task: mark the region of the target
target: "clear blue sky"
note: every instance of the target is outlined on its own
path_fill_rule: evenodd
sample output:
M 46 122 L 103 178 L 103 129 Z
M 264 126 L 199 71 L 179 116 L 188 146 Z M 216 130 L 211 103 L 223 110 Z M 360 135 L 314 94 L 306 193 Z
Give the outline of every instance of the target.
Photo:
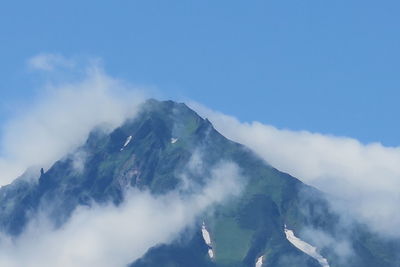
M 29 99 L 36 85 L 25 65 L 27 58 L 42 52 L 59 53 L 65 56 L 97 56 L 103 59 L 108 73 L 135 83 L 159 87 L 166 97 L 179 98 L 186 97 L 244 120 L 256 120 L 277 126 L 296 130 L 301 129 L 354 137 L 364 142 L 379 141 L 387 145 L 400 145 L 400 129 L 399 125 L 400 103 L 400 1 L 396 0 L 295 0 L 236 1 L 232 0 L 185 0 L 65 1 L 15 1 L 3 1 L 0 5 L 0 104 L 0 122 L 9 116 L 6 105 L 22 99 Z

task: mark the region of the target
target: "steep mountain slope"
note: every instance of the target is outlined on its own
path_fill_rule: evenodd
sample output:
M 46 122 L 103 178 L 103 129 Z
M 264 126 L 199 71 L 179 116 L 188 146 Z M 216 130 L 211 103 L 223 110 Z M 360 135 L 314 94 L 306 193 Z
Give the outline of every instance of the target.
M 149 190 L 154 194 L 164 194 L 181 186 L 183 182 L 182 177 L 194 159 L 198 159 L 200 171 L 190 173 L 187 178 L 202 186 L 205 178 L 210 176 L 210 170 L 222 162 L 232 162 L 239 166 L 242 175 L 246 180 L 246 184 L 240 196 L 217 206 L 211 211 L 198 218 L 197 232 L 189 229 L 182 234 L 182 238 L 171 244 L 160 244 L 150 250 L 140 259 L 130 265 L 135 267 L 152 266 L 256 266 L 257 261 L 264 266 L 302 266 L 317 267 L 323 264 L 291 243 L 286 233 L 291 230 L 298 236 L 306 229 L 323 232 L 335 239 L 347 241 L 352 253 L 345 258 L 337 251 L 328 247 L 318 249 L 317 254 L 321 253 L 331 267 L 340 266 L 400 266 L 398 255 L 400 241 L 386 241 L 369 232 L 365 226 L 353 225 L 344 231 L 339 225 L 340 217 L 331 212 L 323 194 L 293 177 L 271 167 L 245 147 L 227 139 L 215 130 L 209 121 L 203 119 L 185 105 L 169 101 L 161 102 L 151 99 L 143 105 L 141 113 L 110 133 L 105 133 L 99 129 L 93 131 L 81 148 L 57 162 L 48 170 L 41 173 L 37 183 L 20 177 L 13 184 L 0 188 L 0 226 L 2 231 L 17 236 L 21 233 L 31 217 L 45 208 L 57 225 L 62 226 L 79 205 L 90 206 L 93 202 L 102 203 L 113 202 L 116 206 L 124 201 L 124 192 L 130 187 Z M 211 240 L 204 237 L 206 231 Z

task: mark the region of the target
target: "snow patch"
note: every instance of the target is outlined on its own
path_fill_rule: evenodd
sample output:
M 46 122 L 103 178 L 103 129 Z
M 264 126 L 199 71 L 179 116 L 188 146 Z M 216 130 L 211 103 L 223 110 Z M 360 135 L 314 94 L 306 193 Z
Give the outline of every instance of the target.
M 265 256 L 260 256 L 257 260 L 255 266 L 256 267 L 262 267 L 263 261 L 263 257 Z
M 208 252 L 210 258 L 213 259 L 214 257 L 214 253 L 212 249 L 212 244 L 210 235 L 207 229 L 206 228 L 204 221 L 201 229 L 203 238 L 205 242 L 209 247 Z
M 211 246 L 211 240 L 210 235 L 207 229 L 206 228 L 205 224 L 203 221 L 202 228 L 202 235 L 205 242 L 208 246 Z
M 120 150 L 121 151 L 123 151 L 126 146 L 131 142 L 132 138 L 132 136 L 129 136 L 126 140 L 123 146 Z
M 322 267 L 329 267 L 329 265 L 327 259 L 325 258 L 317 252 L 317 248 L 302 240 L 295 236 L 294 232 L 291 230 L 287 229 L 285 224 L 285 229 L 284 229 L 287 240 L 293 244 L 296 247 L 302 251 L 318 261 Z
M 210 247 L 208 250 L 209 257 L 212 259 L 214 258 L 214 254 L 212 249 Z
M 178 140 L 178 138 L 171 138 L 171 143 L 173 144 L 177 142 Z

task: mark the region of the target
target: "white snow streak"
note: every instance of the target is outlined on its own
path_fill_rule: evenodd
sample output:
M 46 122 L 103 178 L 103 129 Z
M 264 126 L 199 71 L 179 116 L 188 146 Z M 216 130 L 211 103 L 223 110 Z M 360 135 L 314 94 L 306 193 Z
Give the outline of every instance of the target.
M 202 227 L 202 232 L 203 238 L 205 242 L 208 246 L 211 246 L 211 240 L 210 235 L 208 231 L 205 226 L 205 225 L 204 221 Z
M 288 240 L 290 242 L 296 247 L 302 251 L 318 261 L 321 265 L 323 267 L 329 267 L 328 261 L 321 255 L 317 252 L 317 248 L 311 245 L 295 236 L 293 231 L 286 228 L 286 224 L 284 229 L 286 237 Z
M 206 228 L 205 224 L 203 221 L 202 228 L 202 235 L 205 242 L 209 247 L 208 252 L 210 258 L 213 259 L 214 257 L 214 253 L 212 249 L 212 247 L 211 238 L 209 233 L 207 229 Z
M 124 151 L 122 150 L 131 142 L 132 138 L 132 136 L 129 136 L 125 142 L 123 146 L 120 150 L 120 151 Z
M 256 267 L 261 267 L 263 263 L 263 257 L 265 256 L 260 256 L 257 260 L 255 266 Z
M 214 254 L 212 249 L 210 247 L 208 250 L 209 257 L 212 258 L 210 259 L 214 258 Z

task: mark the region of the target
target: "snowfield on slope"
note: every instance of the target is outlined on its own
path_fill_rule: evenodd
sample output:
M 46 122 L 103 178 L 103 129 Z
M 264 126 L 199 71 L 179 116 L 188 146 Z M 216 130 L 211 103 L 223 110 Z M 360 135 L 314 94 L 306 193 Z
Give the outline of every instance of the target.
M 213 259 L 214 257 L 214 253 L 212 249 L 212 247 L 211 238 L 209 233 L 207 229 L 206 228 L 204 221 L 201 229 L 203 238 L 205 242 L 209 247 L 208 252 L 210 258 Z
M 256 267 L 262 267 L 263 261 L 263 256 L 260 256 L 257 260 L 255 266 Z
M 294 232 L 291 230 L 287 229 L 285 224 L 285 229 L 284 229 L 287 240 L 293 244 L 296 247 L 308 255 L 315 259 L 320 263 L 322 267 L 330 267 L 326 258 L 325 258 L 317 252 L 317 248 L 302 240 L 295 236 Z
M 120 150 L 121 151 L 123 151 L 126 146 L 131 142 L 132 138 L 132 136 L 129 136 L 126 140 L 123 146 Z

